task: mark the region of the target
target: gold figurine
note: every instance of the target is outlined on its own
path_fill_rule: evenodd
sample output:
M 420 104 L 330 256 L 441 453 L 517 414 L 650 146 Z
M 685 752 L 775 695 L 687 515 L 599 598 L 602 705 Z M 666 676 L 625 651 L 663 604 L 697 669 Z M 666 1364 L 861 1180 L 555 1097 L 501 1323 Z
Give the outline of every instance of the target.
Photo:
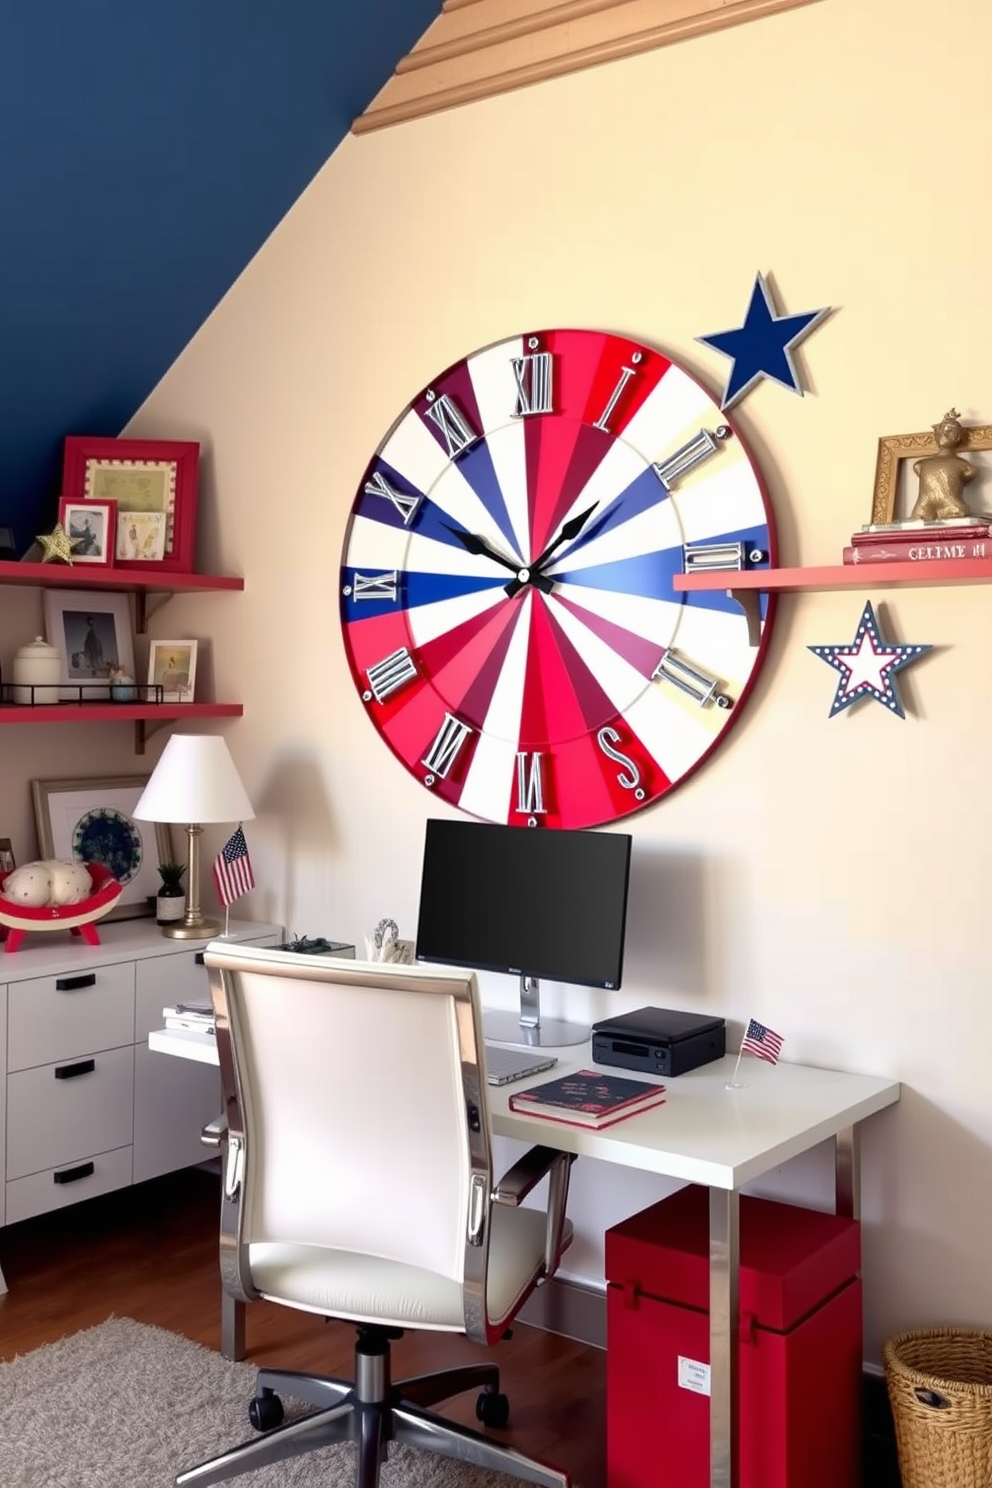
M 954 451 L 965 436 L 957 410 L 951 408 L 933 428 L 938 450 L 937 454 L 916 460 L 913 469 L 919 480 L 919 493 L 911 514 L 911 520 L 921 520 L 928 523 L 971 516 L 972 512 L 963 497 L 963 489 L 978 473 L 976 466 Z

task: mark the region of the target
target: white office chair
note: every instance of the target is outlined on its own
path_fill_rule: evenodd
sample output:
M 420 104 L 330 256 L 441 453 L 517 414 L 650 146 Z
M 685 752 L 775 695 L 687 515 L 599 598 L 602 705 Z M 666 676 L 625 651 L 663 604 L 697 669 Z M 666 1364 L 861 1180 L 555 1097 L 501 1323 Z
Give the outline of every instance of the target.
M 238 1301 L 264 1299 L 357 1324 L 354 1381 L 262 1368 L 248 1415 L 261 1435 L 177 1476 L 176 1486 L 212 1484 L 338 1441 L 357 1443 L 355 1488 L 376 1488 L 390 1442 L 401 1442 L 554 1488 L 567 1488 L 569 1478 L 474 1430 L 447 1422 L 426 1408 L 465 1390 L 481 1389 L 476 1414 L 487 1427 L 505 1426 L 509 1411 L 495 1364 L 472 1365 L 394 1383 L 390 1375 L 390 1341 L 409 1328 L 457 1333 L 489 1345 L 500 1338 L 535 1285 L 554 1272 L 571 1231 L 564 1217 L 571 1156 L 535 1146 L 495 1184 L 476 977 L 467 971 L 370 963 L 212 942 L 206 951 L 226 1114 L 203 1135 L 223 1150 L 220 1267 L 225 1290 Z M 284 1424 L 280 1392 L 317 1407 L 316 1412 Z M 547 1209 L 521 1207 L 522 1199 L 549 1174 Z

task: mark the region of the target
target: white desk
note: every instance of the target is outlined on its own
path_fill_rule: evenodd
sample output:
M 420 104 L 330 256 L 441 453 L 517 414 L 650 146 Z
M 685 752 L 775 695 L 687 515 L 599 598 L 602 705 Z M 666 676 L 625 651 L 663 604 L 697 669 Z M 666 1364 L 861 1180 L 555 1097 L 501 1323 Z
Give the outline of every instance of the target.
M 837 1212 L 858 1218 L 860 1196 L 859 1123 L 900 1099 L 899 1081 L 784 1063 L 774 1066 L 751 1057 L 742 1061 L 738 1077 L 746 1088 L 727 1089 L 737 1057 L 729 1057 L 668 1081 L 666 1103 L 598 1132 L 509 1112 L 508 1095 L 551 1074 L 489 1090 L 493 1131 L 502 1135 L 710 1187 L 711 1488 L 737 1488 L 737 1437 L 735 1415 L 738 1319 L 739 1195 L 740 1187 L 829 1138 L 835 1142 L 836 1164 L 835 1200 Z M 216 1064 L 218 1055 L 211 1037 L 154 1030 L 149 1036 L 150 1049 Z M 561 1050 L 555 1076 L 591 1064 L 589 1044 Z M 236 1344 L 241 1326 L 225 1311 L 224 1352 Z

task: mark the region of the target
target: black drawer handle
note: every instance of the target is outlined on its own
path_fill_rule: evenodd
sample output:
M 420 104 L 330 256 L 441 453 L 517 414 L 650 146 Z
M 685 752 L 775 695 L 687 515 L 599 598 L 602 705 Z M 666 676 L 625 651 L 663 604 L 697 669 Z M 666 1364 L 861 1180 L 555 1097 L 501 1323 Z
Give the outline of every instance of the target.
M 91 1058 L 71 1064 L 56 1067 L 54 1073 L 56 1080 L 66 1080 L 90 1073 L 95 1072 L 95 1059 Z
M 96 985 L 96 973 L 90 973 L 82 975 L 56 979 L 56 991 L 71 991 Z
M 196 965 L 204 965 L 204 951 L 199 952 L 195 953 L 194 960 Z
M 71 1168 L 53 1172 L 53 1181 L 57 1184 L 64 1184 L 71 1183 L 92 1175 L 96 1169 L 93 1161 L 88 1161 Z

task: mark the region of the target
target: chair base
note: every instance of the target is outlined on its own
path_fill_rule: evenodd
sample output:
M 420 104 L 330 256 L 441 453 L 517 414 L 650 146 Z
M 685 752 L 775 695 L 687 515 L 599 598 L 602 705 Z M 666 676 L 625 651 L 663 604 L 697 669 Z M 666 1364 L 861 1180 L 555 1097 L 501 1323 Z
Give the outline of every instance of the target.
M 207 1488 L 248 1472 L 331 1444 L 352 1441 L 357 1445 L 354 1488 L 379 1488 L 380 1471 L 392 1442 L 400 1443 L 466 1462 L 548 1488 L 569 1488 L 570 1477 L 471 1429 L 446 1420 L 428 1410 L 431 1405 L 473 1388 L 497 1394 L 500 1374 L 495 1364 L 470 1365 L 390 1383 L 390 1339 L 400 1336 L 400 1330 L 361 1325 L 356 1346 L 354 1383 L 302 1372 L 265 1369 L 258 1371 L 256 1405 L 281 1420 L 278 1391 L 317 1407 L 316 1413 L 275 1427 L 221 1455 L 177 1475 L 175 1488 Z

